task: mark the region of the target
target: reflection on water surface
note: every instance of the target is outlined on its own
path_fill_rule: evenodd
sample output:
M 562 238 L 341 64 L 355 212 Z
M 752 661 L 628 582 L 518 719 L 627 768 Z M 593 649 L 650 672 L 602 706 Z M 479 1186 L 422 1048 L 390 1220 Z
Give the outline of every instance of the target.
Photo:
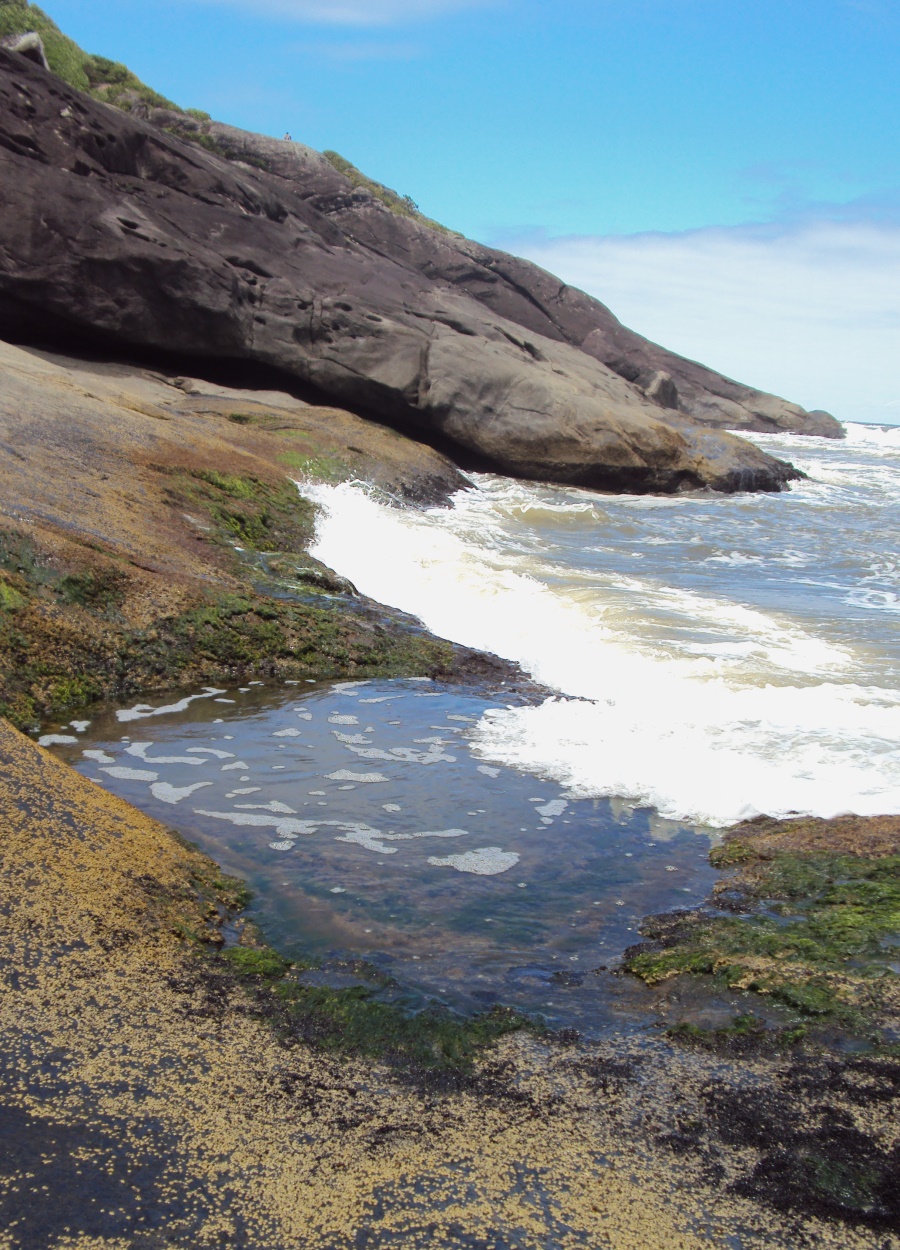
M 468 1010 L 499 1002 L 542 1013 L 552 1022 L 598 1028 L 616 1012 L 615 1001 L 638 991 L 594 972 L 635 941 L 641 916 L 695 903 L 707 894 L 714 876 L 706 861 L 709 841 L 697 831 L 606 799 L 578 799 L 512 768 L 492 766 L 472 753 L 468 736 L 491 703 L 424 680 L 385 681 L 250 685 L 105 712 L 91 722 L 77 721 L 46 740 L 78 770 L 182 833 L 256 891 L 252 912 L 267 938 L 287 954 L 365 958 L 422 993 Z

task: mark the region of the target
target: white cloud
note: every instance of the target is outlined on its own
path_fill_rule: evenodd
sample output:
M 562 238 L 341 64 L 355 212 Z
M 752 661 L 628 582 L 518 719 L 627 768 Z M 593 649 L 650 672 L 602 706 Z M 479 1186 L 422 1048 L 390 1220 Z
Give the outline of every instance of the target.
M 896 221 L 819 221 L 765 227 L 710 228 L 675 234 L 554 238 L 507 238 L 503 244 L 605 302 L 623 322 L 653 340 L 739 380 L 813 408 L 826 408 L 843 420 L 900 421 L 900 227 Z
M 374 27 L 398 24 L 408 21 L 435 18 L 472 8 L 485 7 L 493 0 L 204 0 L 216 4 L 228 3 L 236 7 L 296 20 L 300 22 L 351 27 Z
M 294 45 L 298 51 L 316 60 L 339 64 L 352 65 L 370 61 L 407 61 L 415 59 L 423 53 L 424 49 L 419 43 L 375 40 L 349 42 L 345 41 L 331 43 L 317 42 L 310 42 Z

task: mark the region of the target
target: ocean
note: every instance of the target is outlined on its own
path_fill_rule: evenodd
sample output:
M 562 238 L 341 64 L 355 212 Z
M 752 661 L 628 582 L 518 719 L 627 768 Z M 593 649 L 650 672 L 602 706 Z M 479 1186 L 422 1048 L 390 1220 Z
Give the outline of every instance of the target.
M 482 717 L 471 739 L 482 759 L 515 766 L 585 797 L 609 796 L 654 808 L 669 818 L 716 827 L 756 815 L 900 813 L 900 429 L 856 424 L 843 441 L 754 434 L 755 443 L 797 464 L 809 477 L 782 494 L 648 496 L 608 495 L 477 474 L 449 508 L 403 512 L 354 484 L 306 489 L 323 509 L 314 554 L 353 581 L 365 594 L 418 616 L 435 634 L 512 659 L 556 693 L 537 707 L 492 710 Z
M 593 1035 L 652 1023 L 654 992 L 614 973 L 621 951 L 638 940 L 643 916 L 702 903 L 717 878 L 707 855 L 722 826 L 758 814 L 900 813 L 900 429 L 851 426 L 846 442 L 756 436 L 762 445 L 793 460 L 809 477 L 778 495 L 613 496 L 480 474 L 446 507 L 412 511 L 360 484 L 298 486 L 320 506 L 315 554 L 373 598 L 417 615 L 436 634 L 515 660 L 550 692 L 532 704 L 422 679 L 235 682 L 128 706 L 98 707 L 40 739 L 81 772 L 182 833 L 255 890 L 250 914 L 268 939 L 289 956 L 321 963 L 306 975 L 340 985 L 358 979 L 360 958 L 389 980 L 384 991 L 413 1007 L 437 1000 L 468 1012 L 502 1002 Z

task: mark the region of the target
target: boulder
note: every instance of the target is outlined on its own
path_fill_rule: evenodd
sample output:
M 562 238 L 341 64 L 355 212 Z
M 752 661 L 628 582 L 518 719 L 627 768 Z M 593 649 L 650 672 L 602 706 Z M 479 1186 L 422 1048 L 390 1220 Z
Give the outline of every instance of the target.
M 799 475 L 793 467 L 720 430 L 700 429 L 684 412 L 670 413 L 616 371 L 563 335 L 523 326 L 466 284 L 428 270 L 422 256 L 395 255 L 351 234 L 336 207 L 347 181 L 318 154 L 293 144 L 200 130 L 191 144 L 160 126 L 90 99 L 21 56 L 0 51 L 0 158 L 4 191 L 0 209 L 0 332 L 11 337 L 89 343 L 109 351 L 151 351 L 190 362 L 230 362 L 250 371 L 264 367 L 312 393 L 431 441 L 466 462 L 519 476 L 613 490 L 640 491 L 778 489 Z M 455 237 L 428 231 L 444 269 L 444 248 L 469 246 Z
M 27 32 L 22 34 L 8 36 L 0 40 L 0 47 L 28 58 L 46 70 L 50 70 L 43 42 L 38 32 Z

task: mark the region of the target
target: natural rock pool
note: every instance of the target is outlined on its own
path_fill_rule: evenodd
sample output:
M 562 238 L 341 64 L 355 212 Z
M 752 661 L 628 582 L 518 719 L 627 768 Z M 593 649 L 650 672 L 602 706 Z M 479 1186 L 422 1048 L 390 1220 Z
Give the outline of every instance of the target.
M 250 912 L 267 939 L 288 955 L 321 957 L 329 977 L 342 960 L 363 958 L 407 987 L 412 1002 L 436 998 L 467 1011 L 499 1003 L 542 1014 L 550 1024 L 596 1032 L 634 1017 L 647 992 L 629 978 L 611 976 L 605 968 L 634 941 L 643 915 L 698 904 L 708 893 L 715 874 L 706 861 L 710 842 L 704 832 L 610 800 L 574 798 L 556 785 L 478 757 L 468 738 L 485 711 L 498 702 L 424 679 L 250 684 L 109 710 L 46 734 L 42 741 L 79 771 L 195 842 L 227 871 L 245 878 L 256 893 Z

